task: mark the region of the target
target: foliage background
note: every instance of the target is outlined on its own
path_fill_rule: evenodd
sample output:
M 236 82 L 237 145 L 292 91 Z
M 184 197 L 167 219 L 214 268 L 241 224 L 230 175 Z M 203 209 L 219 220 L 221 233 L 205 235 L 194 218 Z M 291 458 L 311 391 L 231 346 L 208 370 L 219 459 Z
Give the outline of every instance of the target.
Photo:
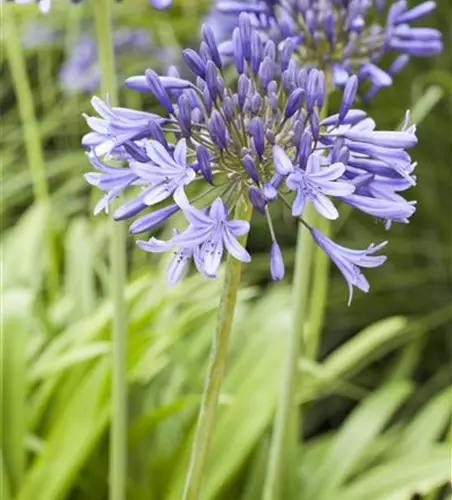
M 89 32 L 90 2 L 73 6 L 60 2 L 46 18 L 32 5 L 13 9 L 22 34 L 31 19 L 63 30 L 62 41 L 24 50 L 45 154 L 45 171 L 51 194 L 51 209 L 34 201 L 15 91 L 5 50 L 0 51 L 1 154 L 2 296 L 0 482 L 2 500 L 106 499 L 108 476 L 109 375 L 111 307 L 108 302 L 107 217 L 90 215 L 99 193 L 93 193 L 82 178 L 89 166 L 78 143 L 86 128 L 81 112 L 89 112 L 89 94 L 64 95 L 56 78 L 65 54 L 79 32 Z M 380 92 L 369 107 L 380 128 L 397 126 L 406 110 L 412 107 L 420 141 L 413 154 L 418 163 L 418 186 L 410 193 L 419 203 L 411 224 L 395 226 L 389 234 L 388 264 L 369 274 L 372 290 L 368 295 L 357 293 L 351 308 L 346 308 L 346 288 L 336 269 L 332 270 L 318 362 L 300 360 L 300 399 L 305 420 L 295 464 L 297 486 L 293 499 L 388 500 L 452 498 L 446 484 L 450 476 L 451 358 L 450 330 L 451 294 L 451 119 L 450 6 L 441 0 L 430 21 L 444 33 L 446 51 L 435 59 L 413 60 L 389 90 Z M 137 252 L 129 238 L 127 296 L 129 311 L 128 377 L 129 381 L 129 470 L 128 499 L 179 499 L 214 323 L 220 282 L 210 282 L 193 275 L 172 290 L 165 285 L 166 258 Z M 290 270 L 296 231 L 290 222 L 279 229 L 288 266 L 287 277 L 280 285 L 268 283 L 266 228 L 256 218 L 249 241 L 254 261 L 247 268 L 233 335 L 228 370 L 202 499 L 260 499 L 282 363 L 282 348 L 290 321 Z M 162 64 L 162 47 L 177 52 L 176 44 L 195 44 L 199 23 L 209 6 L 205 1 L 178 0 L 169 13 L 155 13 L 141 0 L 115 4 L 115 25 L 149 29 L 156 43 L 144 60 L 128 57 L 120 64 L 121 75 L 135 74 L 147 67 Z M 386 238 L 384 228 L 368 218 L 352 215 L 336 236 L 340 242 L 356 247 Z M 121 104 L 148 110 L 155 104 L 130 91 L 121 91 Z M 58 287 L 53 294 L 45 285 L 50 265 L 58 270 Z M 7 26 L 2 25 L 2 36 L 7 36 Z

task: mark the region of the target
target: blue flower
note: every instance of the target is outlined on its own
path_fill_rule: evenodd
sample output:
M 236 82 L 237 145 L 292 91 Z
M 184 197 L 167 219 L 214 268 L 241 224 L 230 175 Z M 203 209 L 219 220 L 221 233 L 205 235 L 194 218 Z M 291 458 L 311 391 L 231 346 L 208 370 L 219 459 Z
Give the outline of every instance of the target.
M 140 139 L 144 138 L 150 135 L 156 124 L 163 121 L 158 115 L 141 111 L 137 111 L 119 107 L 112 107 L 97 97 L 93 97 L 91 103 L 93 107 L 101 117 L 92 117 L 85 115 L 84 116 L 88 124 L 93 131 L 85 135 L 82 140 L 82 145 L 88 148 L 93 148 L 98 156 L 114 152 L 118 147 L 122 146 L 128 141 Z
M 352 303 L 353 287 L 357 287 L 364 292 L 368 292 L 370 287 L 368 281 L 362 273 L 360 267 L 372 268 L 382 265 L 386 260 L 386 256 L 372 256 L 385 246 L 388 242 L 383 242 L 377 245 L 371 245 L 365 250 L 352 250 L 335 243 L 321 232 L 313 228 L 310 228 L 312 236 L 316 242 L 328 255 L 343 275 L 349 287 L 349 299 L 348 304 Z
M 241 246 L 235 237 L 244 236 L 249 232 L 250 226 L 248 222 L 237 220 L 229 220 L 227 210 L 222 200 L 216 197 L 207 213 L 191 206 L 183 190 L 179 189 L 175 194 L 175 200 L 188 220 L 189 225 L 185 231 L 180 234 L 176 234 L 169 242 L 162 242 L 152 237 L 147 243 L 139 242 L 140 247 L 151 252 L 164 251 L 175 246 L 181 249 L 179 259 L 186 261 L 193 255 L 197 254 L 197 267 L 205 275 L 209 277 L 215 277 L 223 255 L 225 247 L 232 256 L 243 262 L 250 262 L 251 258 L 248 252 Z M 174 276 L 173 267 L 170 265 L 169 282 L 174 282 Z
M 353 184 L 345 181 L 338 181 L 344 174 L 346 167 L 341 163 L 336 163 L 323 168 L 321 166 L 321 157 L 318 155 L 312 155 L 308 158 L 306 169 L 293 167 L 287 178 L 286 182 L 289 189 L 297 192 L 292 208 L 292 215 L 299 216 L 303 214 L 306 201 L 309 200 L 323 217 L 333 220 L 339 218 L 339 213 L 331 201 L 326 195 L 337 196 L 347 196 L 354 192 L 355 188 Z M 277 152 L 281 156 L 290 161 L 282 150 L 278 148 Z M 275 156 L 275 167 L 280 160 Z
M 392 77 L 402 69 L 410 56 L 432 56 L 442 51 L 441 32 L 431 28 L 413 28 L 408 24 L 423 17 L 435 9 L 435 1 L 426 1 L 409 10 L 406 0 L 393 1 L 384 20 L 373 22 L 374 18 L 381 18 L 385 1 L 352 0 L 348 1 L 326 0 L 321 2 L 315 1 L 283 0 L 255 0 L 251 1 L 231 0 L 219 0 L 216 4 L 216 9 L 219 16 L 229 15 L 231 20 L 238 24 L 239 14 L 246 11 L 251 17 L 253 25 L 267 37 L 279 42 L 290 37 L 298 47 L 294 56 L 301 67 L 321 66 L 331 70 L 335 84 L 342 87 L 352 73 L 358 75 L 360 81 L 369 80 L 372 85 L 372 90 L 365 95 L 368 100 L 381 88 L 392 84 Z M 383 57 L 389 53 L 403 54 L 403 59 L 398 58 L 386 71 L 378 66 Z M 233 44 L 232 27 L 228 41 L 222 44 L 221 51 L 224 56 L 231 58 Z
M 235 238 L 249 232 L 248 222 L 229 220 L 240 199 L 251 204 L 259 215 L 265 215 L 272 243 L 270 253 L 270 274 L 275 281 L 284 276 L 284 263 L 272 220 L 273 204 L 284 203 L 295 217 L 303 220 L 304 203 L 312 202 L 320 215 L 335 220 L 340 214 L 333 201 L 342 201 L 386 222 L 407 222 L 415 207 L 400 194 L 416 182 L 412 174 L 415 166 L 406 150 L 416 145 L 415 127 L 406 125 L 400 131 L 380 131 L 364 111 L 353 108 L 359 81 L 354 75 L 345 83 L 342 101 L 337 112 L 322 119 L 326 93 L 325 73 L 316 69 L 299 68 L 293 57 L 297 47 L 291 38 L 278 45 L 253 26 L 254 18 L 242 13 L 233 34 L 232 58 L 236 74 L 236 86 L 226 83 L 214 33 L 208 25 L 203 25 L 200 51 L 184 50 L 182 59 L 193 76 L 192 81 L 180 77 L 176 70 L 163 77 L 149 68 L 144 74 L 126 79 L 126 86 L 139 91 L 152 93 L 161 105 L 161 115 L 155 115 L 111 107 L 96 99 L 93 103 L 103 118 L 87 118 L 95 136 L 83 142 L 94 147 L 98 154 L 107 154 L 126 163 L 125 169 L 137 177 L 124 191 L 130 196 L 113 214 L 113 218 L 122 220 L 139 215 L 129 228 L 134 235 L 152 229 L 180 210 L 188 221 L 167 243 L 153 238 L 139 245 L 151 252 L 178 249 L 178 256 L 171 268 L 171 283 L 180 277 L 188 262 L 194 258 L 198 269 L 206 276 L 215 276 L 225 251 L 246 263 L 251 257 Z M 112 171 L 112 182 L 116 183 L 117 173 Z
M 116 167 L 111 166 L 104 163 L 92 152 L 87 155 L 91 163 L 98 172 L 94 172 L 88 173 L 84 176 L 88 183 L 99 188 L 107 193 L 95 206 L 94 213 L 97 214 L 104 209 L 108 214 L 108 207 L 111 201 L 121 194 L 127 186 L 137 183 L 140 180 L 130 168 Z
M 185 139 L 181 139 L 176 146 L 172 157 L 160 142 L 152 140 L 146 142 L 146 151 L 151 161 L 145 163 L 141 163 L 133 160 L 129 162 L 130 168 L 142 181 L 151 184 L 146 190 L 143 199 L 144 203 L 149 206 L 154 205 L 164 200 L 173 194 L 178 188 L 186 185 L 195 179 L 196 175 L 194 169 L 187 165 L 186 158 L 187 149 Z

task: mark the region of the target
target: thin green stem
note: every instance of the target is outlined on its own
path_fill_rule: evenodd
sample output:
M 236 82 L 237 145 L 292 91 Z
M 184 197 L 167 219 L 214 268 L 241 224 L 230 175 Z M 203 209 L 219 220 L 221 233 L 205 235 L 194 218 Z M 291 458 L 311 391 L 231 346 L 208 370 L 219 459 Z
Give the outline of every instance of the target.
M 126 308 L 124 295 L 126 268 L 126 257 L 125 236 L 123 224 L 111 220 L 110 251 L 110 266 L 113 315 L 112 343 L 113 353 L 112 396 L 112 413 L 111 418 L 110 441 L 109 500 L 125 500 L 127 475 L 127 329 Z M 115 67 L 115 61 L 113 47 L 111 0 L 97 0 L 93 2 L 102 79 L 101 86 L 103 95 L 108 94 L 111 102 L 114 106 L 118 102 Z
M 326 302 L 328 289 L 328 281 L 330 266 L 330 260 L 328 256 L 320 247 L 316 246 L 314 252 L 314 266 L 312 292 L 309 304 L 309 313 L 308 326 L 305 345 L 305 356 L 310 359 L 316 359 L 320 340 L 320 335 L 322 331 L 325 317 Z M 316 226 L 319 231 L 329 237 L 331 232 L 331 225 L 330 221 L 322 217 L 318 217 Z
M 199 500 L 205 464 L 208 456 L 210 443 L 213 431 L 218 400 L 227 358 L 228 346 L 241 275 L 242 263 L 229 255 L 227 262 L 224 285 L 220 302 L 216 334 L 212 343 L 209 366 L 204 389 L 192 450 L 189 468 L 184 489 L 183 500 Z M 234 218 L 249 221 L 251 217 L 252 210 L 246 199 L 242 197 L 238 202 L 234 214 Z M 246 245 L 246 236 L 241 238 L 241 244 Z
M 2 5 L 2 24 L 3 32 L 2 41 L 5 48 L 14 88 L 17 98 L 18 109 L 24 136 L 24 146 L 31 177 L 33 193 L 35 200 L 45 207 L 47 217 L 51 216 L 50 198 L 45 169 L 43 148 L 40 128 L 36 116 L 32 91 L 19 32 L 16 25 L 14 10 L 15 5 Z M 52 224 L 47 224 L 47 235 L 50 257 L 47 269 L 47 284 L 50 297 L 54 298 L 57 294 L 59 284 L 58 273 L 58 265 L 55 252 Z
M 274 500 L 289 497 L 287 491 L 293 489 L 292 478 L 296 475 L 291 472 L 296 465 L 296 448 L 301 427 L 301 416 L 295 402 L 299 375 L 297 366 L 301 351 L 310 281 L 310 273 L 313 249 L 313 240 L 307 229 L 299 223 L 293 283 L 293 318 L 292 329 L 287 339 L 283 368 L 281 389 L 275 418 L 263 498 L 267 500 Z M 313 205 L 308 205 L 303 218 L 310 224 L 314 214 Z M 283 483 L 285 487 L 285 494 L 283 494 Z

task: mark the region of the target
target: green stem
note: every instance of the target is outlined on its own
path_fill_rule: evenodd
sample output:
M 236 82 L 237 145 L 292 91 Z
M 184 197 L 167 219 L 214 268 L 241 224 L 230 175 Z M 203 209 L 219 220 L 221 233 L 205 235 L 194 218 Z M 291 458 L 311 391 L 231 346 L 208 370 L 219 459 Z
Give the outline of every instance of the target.
M 112 395 L 112 413 L 111 418 L 110 441 L 109 500 L 124 500 L 126 496 L 127 463 L 127 329 L 126 308 L 124 295 L 126 268 L 125 237 L 123 224 L 111 220 L 110 253 L 111 295 L 112 293 L 113 319 L 112 344 L 113 352 Z M 102 76 L 101 89 L 103 95 L 108 94 L 113 106 L 118 103 L 115 67 L 115 60 L 113 46 L 111 0 L 95 0 L 94 6 L 99 56 Z
M 310 281 L 310 275 L 313 247 L 313 241 L 311 236 L 304 226 L 299 223 L 293 283 L 293 320 L 292 329 L 288 337 L 284 359 L 281 389 L 275 418 L 263 498 L 267 500 L 275 500 L 281 498 L 289 498 L 288 494 L 282 494 L 282 485 L 286 484 L 286 491 L 293 488 L 292 480 L 295 474 L 291 473 L 296 466 L 296 447 L 298 443 L 301 426 L 301 417 L 295 402 L 299 375 L 297 366 L 301 351 Z M 309 224 L 314 214 L 313 205 L 307 205 L 304 218 Z
M 49 193 L 45 169 L 43 149 L 40 129 L 35 112 L 33 94 L 28 76 L 25 57 L 23 50 L 19 32 L 16 25 L 14 10 L 15 5 L 2 5 L 2 21 L 3 35 L 2 39 L 5 48 L 14 88 L 17 98 L 18 109 L 24 136 L 24 146 L 31 177 L 34 199 L 46 208 L 46 216 L 51 217 L 51 209 Z M 51 224 L 47 224 L 47 235 L 50 257 L 47 272 L 47 280 L 48 290 L 51 298 L 55 298 L 58 290 L 58 265 L 56 257 Z
M 195 500 L 199 499 L 205 464 L 208 456 L 210 442 L 213 431 L 217 405 L 227 357 L 228 345 L 241 275 L 242 263 L 228 255 L 224 285 L 220 303 L 216 333 L 212 343 L 209 366 L 202 398 L 198 421 L 193 444 L 189 468 L 184 489 L 183 500 Z M 237 204 L 233 218 L 250 221 L 252 211 L 248 202 L 242 197 Z M 246 236 L 240 239 L 242 244 L 246 245 Z
M 325 317 L 326 302 L 328 289 L 328 281 L 330 265 L 330 260 L 328 256 L 320 247 L 316 246 L 314 252 L 314 267 L 312 291 L 309 306 L 309 316 L 305 347 L 305 356 L 309 359 L 315 360 L 317 357 L 320 339 L 320 335 L 322 331 Z M 317 217 L 317 229 L 329 237 L 331 232 L 331 225 L 330 221 L 322 217 Z

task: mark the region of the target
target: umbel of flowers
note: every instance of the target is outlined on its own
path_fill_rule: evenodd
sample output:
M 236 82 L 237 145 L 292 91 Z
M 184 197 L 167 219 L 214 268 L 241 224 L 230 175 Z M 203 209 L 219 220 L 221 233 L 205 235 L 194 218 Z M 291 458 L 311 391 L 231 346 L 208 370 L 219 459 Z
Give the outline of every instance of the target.
M 370 245 L 366 250 L 350 250 L 334 242 L 303 220 L 306 204 L 312 204 L 321 216 L 331 220 L 338 219 L 337 202 L 343 202 L 387 223 L 407 221 L 416 208 L 399 194 L 416 183 L 412 173 L 415 166 L 406 150 L 416 144 L 415 127 L 406 123 L 400 131 L 377 131 L 375 123 L 364 111 L 352 108 L 358 85 L 357 76 L 350 77 L 344 87 L 341 104 L 337 112 L 324 118 L 322 112 L 326 94 L 324 73 L 316 69 L 300 69 L 293 56 L 298 47 L 290 37 L 278 45 L 255 28 L 251 16 L 242 13 L 233 34 L 233 60 L 237 77 L 235 86 L 229 86 L 225 80 L 222 61 L 212 29 L 207 24 L 202 27 L 202 41 L 198 52 L 190 49 L 183 50 L 183 59 L 195 78 L 195 83 L 181 78 L 173 67 L 166 76 L 159 76 L 151 69 L 125 81 L 129 88 L 152 93 L 165 111 L 160 115 L 111 106 L 95 97 L 91 103 L 100 117 L 85 117 L 92 131 L 83 138 L 83 145 L 89 149 L 88 156 L 96 171 L 86 175 L 86 180 L 106 193 L 96 207 L 96 212 L 107 209 L 110 202 L 124 191 L 131 191 L 130 199 L 112 213 L 117 221 L 140 215 L 130 226 L 131 234 L 139 234 L 153 229 L 180 210 L 188 223 L 183 227 L 174 229 L 174 236 L 167 242 L 152 237 L 149 241 L 138 241 L 139 246 L 149 252 L 176 251 L 168 269 L 168 281 L 173 284 L 180 279 L 188 263 L 193 260 L 198 271 L 208 277 L 215 277 L 225 251 L 245 263 L 252 259 L 236 238 L 249 233 L 249 222 L 234 219 L 232 214 L 239 198 L 246 197 L 257 213 L 266 218 L 272 241 L 270 249 L 270 270 L 273 280 L 280 280 L 284 274 L 284 265 L 271 213 L 275 203 L 282 203 L 305 224 L 315 241 L 331 258 L 345 277 L 352 297 L 352 286 L 367 292 L 369 285 L 359 268 L 380 266 L 386 257 L 373 255 L 386 244 Z M 111 166 L 102 161 L 102 156 L 126 162 L 126 167 Z
M 277 42 L 290 37 L 296 46 L 295 57 L 302 67 L 316 67 L 330 70 L 337 86 L 344 86 L 350 74 L 357 74 L 360 81 L 369 80 L 372 86 L 364 97 L 369 100 L 380 88 L 392 85 L 392 77 L 403 68 L 411 56 L 433 56 L 443 49 L 440 32 L 434 28 L 412 27 L 410 23 L 417 21 L 435 9 L 436 5 L 434 1 L 425 1 L 412 8 L 408 7 L 407 0 L 396 0 L 386 9 L 386 0 L 258 0 L 254 1 L 228 0 L 217 0 L 216 11 L 219 16 L 230 15 L 229 25 L 237 24 L 239 13 L 246 12 L 251 16 L 252 23 L 261 33 Z M 220 51 L 223 55 L 232 56 L 234 41 L 230 40 L 221 45 Z M 380 67 L 383 56 L 389 54 L 395 57 L 389 67 Z

